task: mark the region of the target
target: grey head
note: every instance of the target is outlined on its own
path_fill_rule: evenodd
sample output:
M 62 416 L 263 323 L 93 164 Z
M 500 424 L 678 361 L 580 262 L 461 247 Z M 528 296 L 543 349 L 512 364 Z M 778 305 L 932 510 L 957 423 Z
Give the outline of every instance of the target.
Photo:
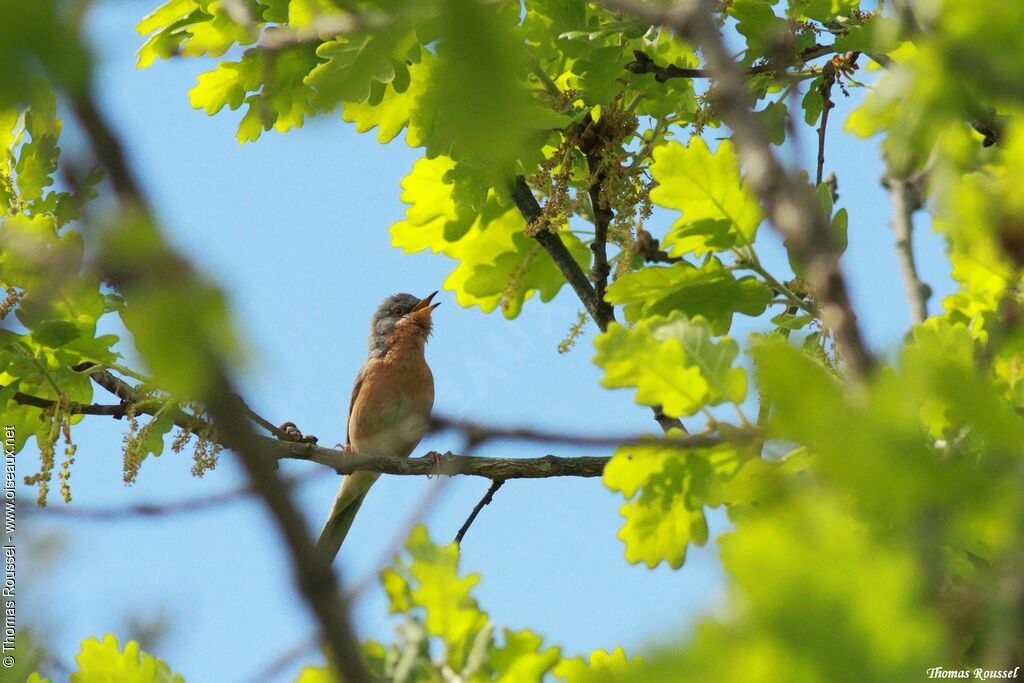
M 372 318 L 369 337 L 369 351 L 371 357 L 381 356 L 389 350 L 388 339 L 402 321 L 418 326 L 425 337 L 430 331 L 430 314 L 440 303 L 431 305 L 431 301 L 437 293 L 436 291 L 423 298 L 407 293 L 400 293 L 389 296 L 379 305 Z

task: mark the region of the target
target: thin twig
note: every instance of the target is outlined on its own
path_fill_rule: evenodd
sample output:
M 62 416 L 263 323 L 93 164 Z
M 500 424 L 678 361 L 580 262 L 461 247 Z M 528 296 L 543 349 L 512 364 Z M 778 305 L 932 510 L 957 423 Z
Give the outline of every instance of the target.
M 302 657 L 317 650 L 317 640 L 315 636 L 311 636 L 284 651 L 272 660 L 254 676 L 249 679 L 250 683 L 266 683 L 275 679 L 284 673 L 286 669 L 296 662 Z
M 543 212 L 526 179 L 522 176 L 517 176 L 512 191 L 512 197 L 517 207 L 529 226 L 535 229 L 533 236 L 549 254 L 583 304 L 587 312 L 603 333 L 609 324 L 615 321 L 613 308 L 597 296 L 594 288 L 582 269 L 565 246 L 560 237 L 547 223 L 535 225 L 543 219 Z M 653 411 L 655 419 L 665 432 L 675 428 L 685 433 L 688 432 L 680 419 L 665 415 L 660 408 L 655 407 Z
M 600 326 L 603 316 L 600 305 L 593 287 L 582 269 L 568 250 L 558 234 L 547 224 L 534 226 L 542 217 L 543 211 L 524 177 L 517 176 L 512 193 L 514 202 L 528 224 L 537 228 L 534 237 L 548 253 L 582 302 L 590 315 Z
M 483 508 L 487 505 L 491 503 L 494 495 L 505 483 L 505 479 L 494 479 L 485 494 L 475 506 L 466 520 L 455 536 L 454 543 L 460 545 L 469 529 Z
M 594 217 L 595 235 L 591 243 L 591 249 L 594 255 L 591 273 L 599 318 L 596 322 L 602 331 L 606 330 L 610 322 L 614 321 L 614 311 L 604 298 L 610 270 L 607 258 L 607 244 L 609 227 L 614 217 L 613 211 L 608 205 L 603 196 L 603 185 L 605 173 L 601 166 L 601 159 L 596 150 L 586 150 L 586 156 L 589 170 L 593 178 L 588 190 Z
M 117 507 L 85 507 L 74 504 L 40 507 L 33 505 L 25 506 L 24 512 L 28 514 L 38 514 L 42 516 L 66 518 L 75 521 L 128 521 L 140 517 L 154 517 L 205 512 L 245 500 L 253 496 L 255 492 L 251 486 L 242 486 L 213 495 L 155 504 L 149 503 Z M 295 478 L 284 480 L 284 485 L 292 489 L 329 473 L 323 469 L 316 469 Z
M 816 176 L 816 186 L 822 184 L 825 159 L 825 149 L 827 125 L 830 111 L 835 106 L 831 98 L 831 93 L 836 80 L 836 67 L 830 60 L 822 70 L 822 82 L 819 88 L 822 99 L 822 106 L 821 121 L 818 131 L 818 150 Z
M 375 586 L 382 571 L 392 564 L 393 559 L 402 549 L 415 526 L 423 522 L 451 484 L 451 478 L 445 477 L 436 480 L 409 514 L 404 524 L 400 525 L 374 565 L 375 569 L 368 572 L 348 589 L 346 596 L 350 604 L 354 605 Z
M 94 155 L 106 169 L 112 184 L 119 198 L 129 212 L 140 211 L 145 215 L 152 214 L 139 184 L 128 166 L 122 144 L 109 125 L 93 98 L 87 93 L 71 99 L 74 111 L 86 134 Z
M 895 245 L 905 291 L 908 301 L 913 324 L 921 324 L 928 316 L 927 304 L 932 292 L 931 287 L 920 279 L 916 266 L 913 249 L 913 214 L 922 207 L 922 196 L 923 175 L 904 179 L 889 173 L 883 178 L 883 185 L 888 189 L 893 210 L 892 225 L 896 240 Z

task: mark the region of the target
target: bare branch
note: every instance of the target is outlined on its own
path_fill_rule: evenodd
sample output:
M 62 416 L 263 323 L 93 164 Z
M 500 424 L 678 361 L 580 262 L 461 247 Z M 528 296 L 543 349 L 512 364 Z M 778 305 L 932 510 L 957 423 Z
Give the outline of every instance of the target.
M 626 434 L 616 435 L 594 435 L 562 432 L 522 427 L 502 427 L 464 420 L 435 415 L 430 418 L 433 431 L 452 429 L 462 432 L 470 442 L 478 444 L 489 441 L 521 441 L 539 443 L 552 443 L 590 447 L 615 447 L 628 444 L 648 443 L 655 438 L 649 435 Z M 675 438 L 667 437 L 656 439 L 658 442 L 681 447 L 708 447 L 721 444 L 725 441 L 743 440 L 749 436 L 746 429 L 730 430 L 730 438 L 706 434 L 689 435 Z M 666 417 L 669 421 L 675 419 Z
M 609 324 L 615 321 L 613 308 L 598 296 L 586 275 L 572 256 L 556 232 L 552 231 L 549 225 L 544 224 L 534 233 L 534 237 L 549 254 L 579 298 L 590 316 L 602 332 L 606 331 Z M 542 209 L 524 177 L 518 175 L 511 192 L 514 202 L 528 224 L 533 225 L 542 220 Z M 666 431 L 676 429 L 687 432 L 681 420 L 667 416 L 658 408 L 653 408 L 654 416 L 659 425 Z
M 607 244 L 609 227 L 614 217 L 613 211 L 602 196 L 605 173 L 601 166 L 600 156 L 593 150 L 587 150 L 586 155 L 589 170 L 593 177 L 588 190 L 594 217 L 595 233 L 591 246 L 594 257 L 591 273 L 599 318 L 596 322 L 602 331 L 606 330 L 609 323 L 614 321 L 614 311 L 604 298 L 610 271 L 607 256 Z
M 831 93 L 836 80 L 837 74 L 835 65 L 830 61 L 824 67 L 822 73 L 822 83 L 819 89 L 822 99 L 822 109 L 820 126 L 818 130 L 818 150 L 816 176 L 816 185 L 822 184 L 825 159 L 825 149 L 827 125 L 831 109 L 835 106 L 831 98 Z
M 920 279 L 916 266 L 913 250 L 913 214 L 922 207 L 922 187 L 925 175 L 920 173 L 905 180 L 889 173 L 883 179 L 882 184 L 888 189 L 893 209 L 892 226 L 896 239 L 895 244 L 905 291 L 910 308 L 913 324 L 921 324 L 928 316 L 927 303 L 932 293 L 931 287 Z
M 454 542 L 460 544 L 471 526 L 482 509 L 484 507 L 492 502 L 494 494 L 502 487 L 505 482 L 503 479 L 494 479 L 485 494 L 472 510 L 469 516 L 457 533 Z
M 712 73 L 709 69 L 695 68 L 685 68 L 672 65 L 662 66 L 657 64 L 650 55 L 642 51 L 637 50 L 633 52 L 635 60 L 625 66 L 626 70 L 636 74 L 652 73 L 660 84 L 674 78 L 701 79 L 712 78 Z M 799 67 L 809 61 L 835 52 L 835 47 L 817 44 L 800 52 L 792 63 L 780 63 L 773 61 L 753 66 L 744 72 L 748 75 L 756 75 L 780 73 L 792 67 Z
M 604 318 L 599 301 L 593 287 L 582 269 L 565 246 L 558 234 L 547 223 L 538 226 L 533 236 L 548 253 L 582 302 L 590 316 L 596 321 L 603 332 L 607 327 L 607 321 L 600 323 Z M 542 220 L 542 209 L 524 177 L 518 176 L 512 191 L 512 196 L 517 208 L 530 226 Z

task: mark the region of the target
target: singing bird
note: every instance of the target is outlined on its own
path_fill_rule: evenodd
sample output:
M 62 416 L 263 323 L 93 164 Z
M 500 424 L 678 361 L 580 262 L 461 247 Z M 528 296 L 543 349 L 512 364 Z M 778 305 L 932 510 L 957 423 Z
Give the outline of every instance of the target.
M 346 440 L 348 449 L 359 453 L 408 457 L 426 432 L 434 398 L 433 378 L 424 356 L 425 345 L 432 328 L 432 313 L 441 303 L 431 303 L 437 291 L 422 299 L 407 293 L 395 294 L 384 300 L 373 316 L 369 336 L 369 357 L 354 382 L 348 415 Z M 346 476 L 316 547 L 331 561 L 336 556 L 369 489 L 378 478 L 379 473 L 357 472 Z

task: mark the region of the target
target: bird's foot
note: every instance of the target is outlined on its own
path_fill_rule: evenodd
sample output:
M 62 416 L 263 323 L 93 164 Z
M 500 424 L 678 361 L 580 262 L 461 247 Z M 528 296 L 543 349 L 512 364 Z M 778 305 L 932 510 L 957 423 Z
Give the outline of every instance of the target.
M 280 425 L 279 429 L 283 434 L 282 439 L 300 443 L 318 443 L 318 438 L 312 435 L 303 435 L 302 433 L 294 423 L 289 421 Z
M 435 470 L 433 474 L 427 474 L 428 479 L 435 476 L 439 477 L 442 473 L 442 465 L 444 460 L 445 454 L 442 454 L 435 451 L 430 451 L 426 457 L 430 458 L 433 462 Z

